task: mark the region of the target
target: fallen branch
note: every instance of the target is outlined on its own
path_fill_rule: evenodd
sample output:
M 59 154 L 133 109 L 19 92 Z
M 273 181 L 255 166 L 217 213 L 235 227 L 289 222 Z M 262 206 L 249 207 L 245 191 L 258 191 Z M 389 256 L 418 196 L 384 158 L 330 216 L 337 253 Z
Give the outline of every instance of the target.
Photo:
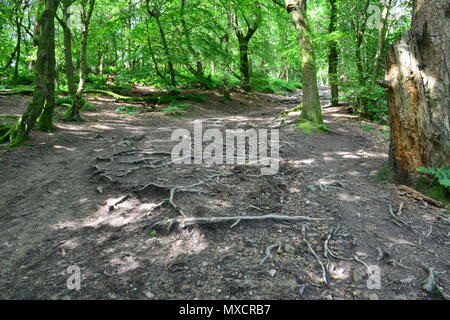
M 402 189 L 403 195 L 407 195 L 410 198 L 414 198 L 412 199 L 424 201 L 434 206 L 441 208 L 445 208 L 444 204 L 440 202 L 430 198 L 411 188 L 407 186 L 403 185 L 400 186 L 401 191 Z

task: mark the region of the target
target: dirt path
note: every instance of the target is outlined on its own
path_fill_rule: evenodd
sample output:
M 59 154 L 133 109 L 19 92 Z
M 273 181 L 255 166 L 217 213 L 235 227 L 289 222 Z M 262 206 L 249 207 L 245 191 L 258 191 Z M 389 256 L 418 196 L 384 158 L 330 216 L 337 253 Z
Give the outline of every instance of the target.
M 81 124 L 58 123 L 58 132 L 53 135 L 33 133 L 31 147 L 0 154 L 1 179 L 0 210 L 0 298 L 5 299 L 431 299 L 436 297 L 422 290 L 422 283 L 428 276 L 428 267 L 435 267 L 437 280 L 445 293 L 450 293 L 449 224 L 438 218 L 444 212 L 422 202 L 415 202 L 399 193 L 397 186 L 377 182 L 376 172 L 387 161 L 387 142 L 377 133 L 365 132 L 340 109 L 325 108 L 327 123 L 334 133 L 306 133 L 290 127 L 281 129 L 281 166 L 279 175 L 257 178 L 258 166 L 232 166 L 172 165 L 164 156 L 153 152 L 170 152 L 175 143 L 170 141 L 172 130 L 180 128 L 192 129 L 194 119 L 203 119 L 205 128 L 232 129 L 265 128 L 278 125 L 273 118 L 281 111 L 295 105 L 297 97 L 278 97 L 271 95 L 243 96 L 235 93 L 233 105 L 223 105 L 216 93 L 210 91 L 205 102 L 195 104 L 196 114 L 182 119 L 172 119 L 158 113 L 143 113 L 137 116 L 122 115 L 114 111 L 117 105 L 107 99 L 95 102 L 101 111 L 85 115 L 88 122 Z M 232 227 L 228 224 L 190 227 L 168 233 L 153 226 L 155 221 L 178 217 L 179 213 L 170 206 L 157 207 L 169 194 L 167 187 L 192 185 L 202 181 L 207 183 L 196 186 L 197 193 L 178 192 L 173 199 L 186 216 L 202 217 L 273 214 L 331 219 L 323 222 L 284 223 L 274 221 L 244 222 Z M 27 100 L 21 97 L 0 98 L 0 114 L 20 113 Z M 78 291 L 69 290 L 66 285 L 68 266 L 80 266 L 82 275 L 82 288 Z M 378 266 L 381 271 L 381 290 L 368 289 L 365 264 Z M 397 212 L 402 203 L 401 217 L 413 227 L 395 223 L 389 213 L 389 205 Z M 269 246 L 274 258 L 261 263 Z M 317 256 L 326 270 L 326 285 Z M 324 258 L 325 242 L 332 251 Z M 113 154 L 130 150 L 134 151 L 104 159 Z M 328 92 L 322 91 L 325 105 Z M 313 255 L 307 241 L 318 256 Z

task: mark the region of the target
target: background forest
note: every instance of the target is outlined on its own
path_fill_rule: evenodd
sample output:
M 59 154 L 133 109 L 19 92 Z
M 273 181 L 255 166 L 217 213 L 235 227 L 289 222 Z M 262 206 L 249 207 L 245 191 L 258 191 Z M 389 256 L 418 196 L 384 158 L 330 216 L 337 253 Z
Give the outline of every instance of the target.
M 298 33 L 287 12 L 277 1 L 221 0 L 210 1 L 196 0 L 176 0 L 120 1 L 86 0 L 74 1 L 64 0 L 57 13 L 56 40 L 57 90 L 61 93 L 65 93 L 79 83 L 83 57 L 83 40 L 86 41 L 86 88 L 115 90 L 126 88 L 136 84 L 147 85 L 162 89 L 172 89 L 198 85 L 209 89 L 227 86 L 274 93 L 293 92 L 302 86 L 301 62 L 299 52 Z M 340 89 L 339 101 L 351 102 L 355 111 L 377 121 L 387 122 L 386 91 L 375 82 L 384 78 L 384 53 L 394 40 L 410 27 L 411 1 L 401 0 L 370 0 L 364 1 L 342 0 L 314 0 L 308 2 L 308 14 L 317 69 L 318 85 L 334 84 Z M 37 27 L 36 18 L 43 9 L 43 1 L 21 0 L 4 0 L 0 12 L 0 73 L 3 89 L 32 84 L 37 51 L 35 40 Z M 86 24 L 86 16 L 91 5 L 93 10 L 91 20 Z M 67 75 L 69 70 L 75 76 L 71 87 Z M 86 25 L 89 33 L 82 34 Z

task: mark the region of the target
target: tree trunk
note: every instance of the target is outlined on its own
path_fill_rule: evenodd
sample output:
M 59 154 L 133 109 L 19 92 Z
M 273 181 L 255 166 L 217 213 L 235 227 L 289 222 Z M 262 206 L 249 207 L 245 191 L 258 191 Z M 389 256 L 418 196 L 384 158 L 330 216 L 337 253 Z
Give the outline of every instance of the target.
M 88 71 L 87 62 L 87 53 L 88 39 L 90 19 L 91 19 L 95 4 L 95 0 L 89 0 L 89 6 L 86 12 L 87 0 L 83 0 L 81 7 L 81 22 L 82 26 L 81 37 L 80 64 L 80 77 L 78 87 L 73 105 L 68 116 L 67 120 L 77 122 L 82 121 L 80 111 L 84 104 L 83 97 Z
M 337 77 L 338 70 L 338 57 L 339 59 L 338 52 L 337 41 L 334 39 L 330 41 L 328 62 L 329 64 L 329 83 L 330 83 L 332 99 L 331 102 L 333 106 L 337 106 L 339 103 L 338 75 Z M 336 0 L 329 0 L 330 8 L 330 15 L 329 34 L 333 34 L 336 30 L 337 20 L 337 11 Z
M 386 83 L 388 87 L 388 99 L 391 127 L 391 141 L 390 158 L 393 168 L 401 182 L 405 183 L 412 182 L 417 168 L 421 166 L 440 168 L 450 165 L 450 125 L 449 118 L 450 84 L 449 80 L 450 52 L 450 8 L 447 0 L 414 0 L 414 6 L 412 28 L 396 41 L 388 54 L 387 59 Z
M 362 54 L 363 40 L 364 42 L 365 35 L 367 28 L 367 24 L 369 16 L 368 12 L 370 4 L 370 0 L 365 0 L 362 15 L 362 19 L 357 24 L 355 54 L 356 62 L 358 73 L 358 83 L 361 89 L 366 86 L 366 78 L 364 64 Z M 358 97 L 357 101 L 360 113 L 363 117 L 367 117 L 369 115 L 368 108 L 368 99 L 365 97 Z
M 68 84 L 68 88 L 69 94 L 73 101 L 75 100 L 76 88 L 74 74 L 73 56 L 72 49 L 72 34 L 69 23 L 71 16 L 70 10 L 71 0 L 63 0 L 63 11 L 64 15 L 63 19 L 58 19 L 59 22 L 63 29 L 64 37 L 64 44 L 65 66 L 65 71 L 67 79 Z
M 245 39 L 240 39 L 239 42 L 240 67 L 241 81 L 241 85 L 243 89 L 243 90 L 247 92 L 251 90 L 250 83 L 250 66 L 248 53 L 249 51 L 249 44 L 247 40 Z
M 378 32 L 377 43 L 377 48 L 375 56 L 374 63 L 372 71 L 373 79 L 377 79 L 381 58 L 383 54 L 385 44 L 386 36 L 386 31 L 389 14 L 390 8 L 391 8 L 392 0 L 385 0 L 385 2 L 381 16 L 381 19 Z
M 286 5 L 288 12 L 292 13 L 292 18 L 296 27 L 299 32 L 299 38 L 301 50 L 303 89 L 303 109 L 301 117 L 303 119 L 319 125 L 323 124 L 323 117 L 317 83 L 317 74 L 313 46 L 311 39 L 311 34 L 307 16 L 307 9 L 306 0 L 286 0 Z
M 22 36 L 21 25 L 20 25 L 23 20 L 23 18 L 16 18 L 18 19 L 16 23 L 17 41 L 16 61 L 15 62 L 14 74 L 13 78 L 14 80 L 18 78 L 19 74 L 19 68 L 21 52 L 21 40 Z
M 155 18 L 159 30 L 164 52 L 166 56 L 168 66 L 171 80 L 171 84 L 172 86 L 176 86 L 176 78 L 175 71 L 172 59 L 169 48 L 167 42 L 165 32 L 162 26 L 159 16 L 156 16 Z
M 54 70 L 54 50 L 55 46 L 54 41 L 55 27 L 54 22 L 59 0 L 47 0 L 45 4 L 45 8 L 39 23 L 41 29 L 38 44 L 38 48 L 37 59 L 35 69 L 35 80 L 33 97 L 24 114 L 19 119 L 11 130 L 7 134 L 0 138 L 0 142 L 2 141 L 9 140 L 12 146 L 17 146 L 24 142 L 28 137 L 38 118 L 41 114 L 47 100 L 51 98 L 54 93 L 50 90 L 54 90 L 54 86 L 48 85 L 56 79 L 51 78 L 55 74 L 54 72 L 49 74 L 48 70 Z M 49 101 L 50 105 L 53 102 Z

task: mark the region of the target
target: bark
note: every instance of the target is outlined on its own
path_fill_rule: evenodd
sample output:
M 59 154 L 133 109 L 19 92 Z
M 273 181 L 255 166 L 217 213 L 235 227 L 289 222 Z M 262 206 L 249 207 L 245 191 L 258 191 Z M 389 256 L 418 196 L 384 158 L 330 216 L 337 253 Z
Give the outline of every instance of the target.
M 306 0 L 286 0 L 286 8 L 291 14 L 294 23 L 299 33 L 299 38 L 301 51 L 303 88 L 303 109 L 301 117 L 303 119 L 319 125 L 323 124 L 323 117 L 317 83 L 317 72 L 313 47 L 310 29 L 307 17 L 307 9 Z
M 0 141 L 10 140 L 9 141 L 13 147 L 21 144 L 28 138 L 30 132 L 35 125 L 38 118 L 41 115 L 47 100 L 55 93 L 50 91 L 54 88 L 54 79 L 50 78 L 55 74 L 47 71 L 55 69 L 54 62 L 54 41 L 55 27 L 54 23 L 56 11 L 58 6 L 59 0 L 47 0 L 45 4 L 45 8 L 39 21 L 40 29 L 40 37 L 38 41 L 38 48 L 37 59 L 35 69 L 35 81 L 33 97 L 24 114 L 22 115 L 14 126 L 7 134 L 0 138 Z M 53 81 L 53 86 L 49 85 Z M 53 102 L 49 101 L 50 105 Z
M 447 0 L 414 0 L 412 28 L 394 43 L 387 56 L 386 84 L 388 88 L 388 99 L 391 127 L 391 141 L 390 158 L 391 164 L 400 181 L 404 183 L 412 182 L 417 168 L 421 166 L 440 168 L 450 166 L 450 124 L 449 120 L 450 96 L 449 68 L 450 64 L 450 8 Z
M 337 74 L 338 70 L 338 60 L 339 56 L 337 42 L 334 38 L 330 43 L 329 48 L 329 55 L 328 59 L 329 67 L 329 81 L 331 89 L 332 98 L 331 102 L 333 106 L 337 106 L 339 103 L 339 97 L 338 78 Z M 330 16 L 329 33 L 331 34 L 336 31 L 337 23 L 337 11 L 336 0 L 329 0 L 330 8 Z

